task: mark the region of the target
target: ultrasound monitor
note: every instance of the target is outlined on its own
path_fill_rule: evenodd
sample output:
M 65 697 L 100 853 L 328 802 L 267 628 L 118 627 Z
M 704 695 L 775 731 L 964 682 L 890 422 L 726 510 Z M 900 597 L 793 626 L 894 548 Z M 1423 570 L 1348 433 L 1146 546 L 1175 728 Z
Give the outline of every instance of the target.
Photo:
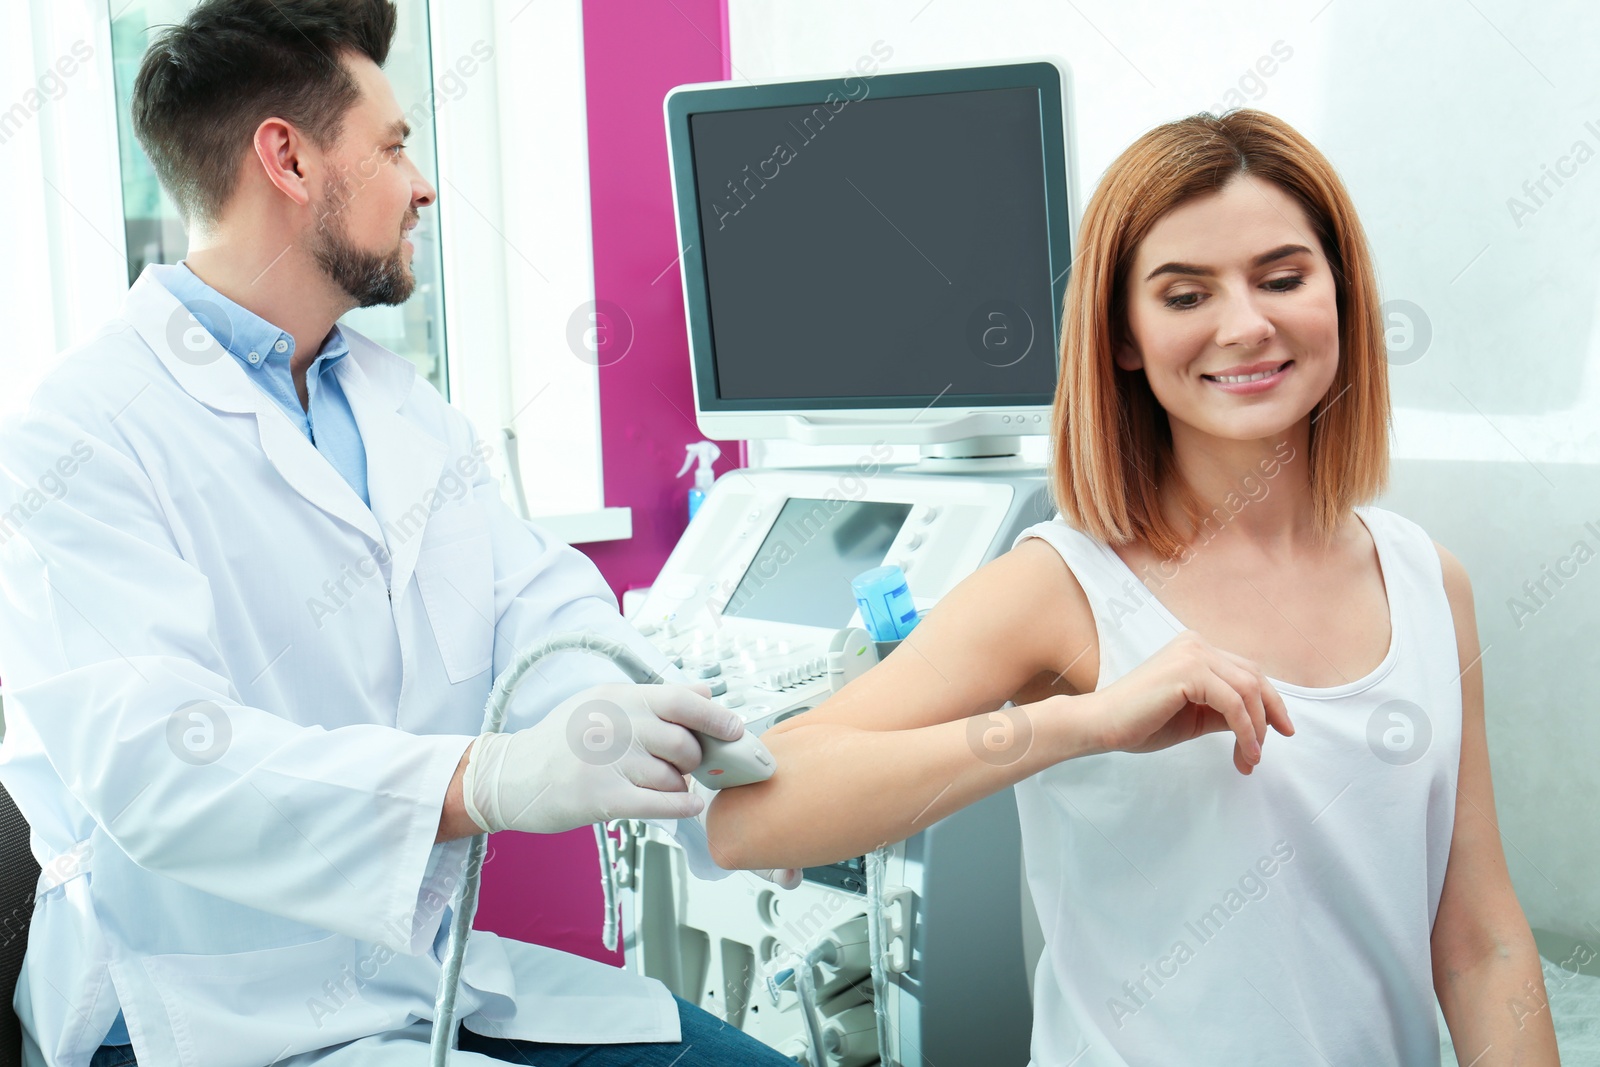
M 1044 61 L 765 84 L 724 83 L 678 87 L 665 102 L 698 423 L 709 438 L 787 438 L 810 443 L 887 443 L 929 445 L 1047 433 L 1057 370 L 1059 317 L 1071 259 L 1069 98 L 1065 65 Z

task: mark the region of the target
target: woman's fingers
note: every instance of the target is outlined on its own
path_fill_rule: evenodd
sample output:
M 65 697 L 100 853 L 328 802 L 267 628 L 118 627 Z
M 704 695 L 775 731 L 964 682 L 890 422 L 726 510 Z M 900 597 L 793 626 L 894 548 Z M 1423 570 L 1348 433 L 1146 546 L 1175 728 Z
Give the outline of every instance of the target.
M 1260 747 L 1256 737 L 1255 726 L 1243 697 L 1229 682 L 1214 671 L 1207 671 L 1189 697 L 1193 703 L 1205 705 L 1221 716 L 1236 737 L 1235 763 L 1242 773 L 1248 774 L 1252 766 L 1260 760 Z
M 1232 731 L 1235 736 L 1233 760 L 1240 773 L 1250 774 L 1259 763 L 1269 727 L 1286 736 L 1295 732 L 1282 696 L 1254 662 L 1212 646 L 1196 633 L 1185 632 L 1145 663 L 1112 685 L 1102 713 L 1106 720 L 1102 734 L 1111 750 L 1152 751 L 1190 739 L 1198 732 Z
M 1268 719 L 1276 730 L 1284 736 L 1294 735 L 1295 728 L 1289 715 L 1288 710 L 1281 696 L 1273 686 L 1268 683 L 1263 697 Z
M 1252 661 L 1227 651 L 1218 649 L 1220 655 L 1256 676 L 1261 692 L 1267 722 L 1282 735 L 1288 736 L 1293 734 L 1295 729 L 1281 696 L 1261 669 Z
M 1252 740 L 1264 747 L 1267 717 L 1263 702 L 1263 690 L 1269 687 L 1265 680 L 1258 674 L 1224 661 L 1216 671 L 1240 696 L 1251 723 Z

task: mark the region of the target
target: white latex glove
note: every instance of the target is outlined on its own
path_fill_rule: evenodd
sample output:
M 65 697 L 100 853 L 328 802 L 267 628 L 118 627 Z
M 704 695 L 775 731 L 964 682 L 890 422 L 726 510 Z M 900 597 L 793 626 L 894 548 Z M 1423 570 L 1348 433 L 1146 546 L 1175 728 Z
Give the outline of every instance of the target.
M 594 686 L 564 701 L 535 726 L 509 734 L 484 734 L 472 743 L 462 785 L 466 812 L 487 833 L 506 829 L 551 834 L 614 818 L 669 819 L 698 817 L 706 802 L 689 791 L 684 776 L 700 764 L 701 748 L 691 729 L 725 740 L 735 740 L 744 732 L 741 718 L 687 686 L 616 684 Z

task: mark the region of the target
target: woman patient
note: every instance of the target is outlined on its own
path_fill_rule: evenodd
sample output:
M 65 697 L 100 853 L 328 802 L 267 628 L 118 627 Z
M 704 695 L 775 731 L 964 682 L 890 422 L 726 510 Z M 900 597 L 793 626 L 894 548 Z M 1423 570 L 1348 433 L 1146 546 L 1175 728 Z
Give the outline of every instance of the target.
M 1016 785 L 1027 876 L 1046 944 L 1035 977 L 1034 1063 L 1039 1067 L 1204 1064 L 1437 1065 L 1436 996 L 1463 1066 L 1557 1064 L 1537 949 L 1508 877 L 1495 819 L 1472 594 L 1464 568 L 1412 521 L 1369 504 L 1386 481 L 1389 398 L 1376 281 L 1362 230 L 1347 192 L 1325 157 L 1281 120 L 1248 110 L 1189 118 L 1150 130 L 1111 165 L 1087 207 L 1064 309 L 1051 474 L 1060 517 L 1024 530 L 1014 547 L 951 591 L 890 657 L 828 701 L 764 734 L 781 770 L 769 782 L 722 792 L 709 810 L 711 844 L 727 867 L 780 868 L 832 863 L 902 839 L 996 790 Z

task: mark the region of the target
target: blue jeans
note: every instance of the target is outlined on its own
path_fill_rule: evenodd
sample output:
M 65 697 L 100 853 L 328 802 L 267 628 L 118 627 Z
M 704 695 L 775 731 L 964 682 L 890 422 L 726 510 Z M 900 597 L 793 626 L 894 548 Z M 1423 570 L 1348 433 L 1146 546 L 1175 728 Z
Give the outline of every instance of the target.
M 462 1028 L 459 1037 L 459 1049 L 487 1055 L 502 1061 L 532 1067 L 729 1067 L 793 1067 L 793 1061 L 681 998 L 676 998 L 679 1007 L 682 1042 L 613 1044 L 591 1046 L 551 1044 L 484 1037 Z M 126 1067 L 137 1064 L 131 1046 L 102 1046 L 91 1061 L 90 1067 Z

